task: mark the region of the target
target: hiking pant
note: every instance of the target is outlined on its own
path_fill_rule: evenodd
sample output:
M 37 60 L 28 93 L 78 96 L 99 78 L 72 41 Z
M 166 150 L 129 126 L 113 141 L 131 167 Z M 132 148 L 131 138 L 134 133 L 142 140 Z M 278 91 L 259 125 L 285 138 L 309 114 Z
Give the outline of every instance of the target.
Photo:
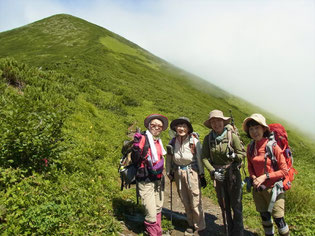
M 202 204 L 201 194 L 199 181 L 199 177 L 197 172 L 191 168 L 186 166 L 184 169 L 178 169 L 174 174 L 176 184 L 178 193 L 184 206 L 187 218 L 187 221 L 190 227 L 194 227 L 196 231 L 197 230 L 201 230 L 205 229 L 205 219 Z
M 284 218 L 284 212 L 285 204 L 284 193 L 279 194 L 275 202 L 271 213 L 267 211 L 269 206 L 272 193 L 272 189 L 270 188 L 262 191 L 258 191 L 254 189 L 253 190 L 253 198 L 256 206 L 256 210 L 260 213 L 262 219 L 262 223 L 265 233 L 265 235 L 274 235 L 274 231 L 273 224 L 271 217 L 272 216 L 277 226 L 280 235 L 289 235 L 289 229 L 287 224 L 285 223 Z
M 257 189 L 253 189 L 253 198 L 255 203 L 256 209 L 259 212 L 267 212 L 270 202 L 272 194 L 272 188 L 270 188 L 260 191 L 255 190 Z M 284 193 L 282 193 L 278 195 L 273 207 L 271 215 L 275 218 L 279 218 L 284 217 L 284 208 L 285 204 Z
M 228 231 L 229 235 L 234 236 L 243 236 L 244 232 L 243 220 L 242 209 L 242 191 L 241 182 L 242 184 L 241 175 L 239 169 L 236 169 L 232 171 L 226 170 L 231 173 L 225 173 L 225 179 L 223 182 L 215 181 L 215 187 L 217 195 L 219 206 L 220 204 L 221 209 L 224 209 L 224 202 L 225 206 L 226 218 L 228 226 Z M 233 215 L 231 210 L 231 209 L 233 210 Z
M 138 182 L 139 194 L 140 196 L 145 209 L 145 221 L 149 223 L 155 223 L 157 220 L 157 216 L 160 212 L 161 214 L 163 204 L 164 196 L 164 178 L 160 179 L 162 180 L 158 180 L 151 182 L 144 181 Z

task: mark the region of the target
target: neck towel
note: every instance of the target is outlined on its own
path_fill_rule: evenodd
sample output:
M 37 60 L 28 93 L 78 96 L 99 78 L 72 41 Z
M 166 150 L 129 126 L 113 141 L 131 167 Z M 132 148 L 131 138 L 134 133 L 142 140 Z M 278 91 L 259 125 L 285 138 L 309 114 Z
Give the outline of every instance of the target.
M 214 131 L 213 134 L 213 139 L 217 140 L 215 141 L 219 143 L 224 139 L 224 138 L 227 132 L 227 128 L 225 126 L 223 133 L 221 135 L 217 135 L 217 133 L 213 130 Z
M 147 129 L 146 134 L 148 138 L 149 143 L 151 151 L 152 159 L 153 163 L 156 163 L 159 159 L 157 153 L 156 147 L 154 142 L 152 134 L 151 134 Z M 166 152 L 163 146 L 162 140 L 159 138 L 158 137 L 158 141 L 161 146 L 162 151 L 162 155 L 165 155 L 166 153 Z

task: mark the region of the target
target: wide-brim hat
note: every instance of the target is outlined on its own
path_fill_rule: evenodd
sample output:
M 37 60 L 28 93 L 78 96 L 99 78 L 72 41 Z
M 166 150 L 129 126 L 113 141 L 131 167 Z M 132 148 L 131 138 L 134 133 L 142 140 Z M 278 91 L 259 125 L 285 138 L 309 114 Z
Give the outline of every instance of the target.
M 149 129 L 149 125 L 152 120 L 157 119 L 161 121 L 162 121 L 163 125 L 162 131 L 163 129 L 163 131 L 167 129 L 168 125 L 168 118 L 160 114 L 151 114 L 145 118 L 144 122 L 144 126 L 148 129 Z
M 258 113 L 255 113 L 253 114 L 249 117 L 245 118 L 243 122 L 243 130 L 247 133 L 248 133 L 248 129 L 247 124 L 250 120 L 254 120 L 258 123 L 264 127 L 265 127 L 270 131 L 269 127 L 266 122 L 266 120 L 264 116 Z
M 211 124 L 210 122 L 212 118 L 218 118 L 223 120 L 224 122 L 224 126 L 228 124 L 229 122 L 230 124 L 230 119 L 231 119 L 230 117 L 226 117 L 224 116 L 222 111 L 218 110 L 212 110 L 209 114 L 209 119 L 204 122 L 204 125 L 209 128 L 212 129 Z
M 186 117 L 179 117 L 179 118 L 172 121 L 170 125 L 170 128 L 175 131 L 176 131 L 176 126 L 179 124 L 187 124 L 189 130 L 188 133 L 192 133 L 193 132 L 193 128 L 191 124 L 189 119 Z

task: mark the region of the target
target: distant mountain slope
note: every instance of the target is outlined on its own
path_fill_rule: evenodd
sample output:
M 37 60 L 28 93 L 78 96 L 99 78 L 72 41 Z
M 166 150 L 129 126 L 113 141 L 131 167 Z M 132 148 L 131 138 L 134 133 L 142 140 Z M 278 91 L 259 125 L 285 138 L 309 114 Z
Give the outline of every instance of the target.
M 215 86 L 170 64 L 131 42 L 103 28 L 73 16 L 62 14 L 53 16 L 13 30 L 0 33 L 0 133 L 7 135 L 0 141 L 1 169 L 0 184 L 1 188 L 0 211 L 0 229 L 9 234 L 27 234 L 29 226 L 32 233 L 51 232 L 56 235 L 74 233 L 85 235 L 92 232 L 106 235 L 119 229 L 119 221 L 123 211 L 133 207 L 131 203 L 124 200 L 131 197 L 132 191 L 119 192 L 117 167 L 120 156 L 120 148 L 130 126 L 140 126 L 143 130 L 143 120 L 148 114 L 157 112 L 166 115 L 171 120 L 183 115 L 190 118 L 196 131 L 200 133 L 202 139 L 210 131 L 202 125 L 208 117 L 209 111 L 216 108 L 223 110 L 226 116 L 232 108 L 236 124 L 241 128 L 241 123 L 245 117 L 259 109 L 229 94 Z M 306 180 L 312 177 L 314 150 L 309 141 L 288 127 L 290 141 L 295 152 L 297 169 L 301 170 L 293 188 L 288 194 L 288 218 L 295 232 L 310 232 L 303 226 L 310 225 L 314 218 L 313 182 Z M 260 228 L 259 219 L 253 207 L 251 195 L 247 193 L 244 197 L 246 216 L 245 223 L 253 228 Z M 38 166 L 48 157 L 48 166 L 35 171 L 27 160 L 31 158 Z M 9 168 L 13 161 L 22 171 Z M 245 134 L 241 130 L 241 135 L 246 144 L 249 141 Z M 165 133 L 162 138 L 166 144 L 169 139 Z M 30 198 L 27 192 L 33 193 L 37 198 Z M 48 136 L 50 141 L 44 141 L 43 136 Z M 18 122 L 17 117 L 28 122 Z M 208 188 L 204 193 L 211 195 Z M 300 223 L 295 217 L 303 218 Z M 61 102 L 57 103 L 59 93 Z M 15 209 L 24 209 L 16 213 Z M 123 206 L 116 206 L 118 201 Z M 19 162 L 20 158 L 24 158 L 23 162 Z

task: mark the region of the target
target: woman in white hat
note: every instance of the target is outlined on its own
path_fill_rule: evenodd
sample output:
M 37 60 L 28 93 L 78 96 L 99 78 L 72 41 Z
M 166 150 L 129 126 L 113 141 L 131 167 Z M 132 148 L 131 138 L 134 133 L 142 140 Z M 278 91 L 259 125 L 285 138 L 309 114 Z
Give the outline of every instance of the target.
M 205 126 L 211 129 L 210 133 L 204 138 L 202 149 L 202 159 L 205 166 L 210 172 L 211 177 L 214 181 L 218 202 L 222 210 L 224 218 L 226 215 L 225 230 L 227 221 L 228 235 L 234 236 L 243 235 L 244 233 L 242 210 L 242 193 L 241 182 L 242 184 L 240 169 L 243 157 L 245 157 L 245 153 L 243 149 L 239 138 L 232 130 L 230 123 L 230 118 L 224 116 L 222 111 L 218 110 L 212 110 L 209 115 L 209 119 L 204 122 Z
M 171 130 L 176 131 L 176 136 L 169 142 L 173 150 L 173 153 L 168 153 L 167 158 L 166 173 L 170 180 L 175 179 L 177 190 L 185 209 L 188 224 L 187 233 L 193 233 L 196 231 L 201 231 L 205 229 L 205 222 L 204 213 L 202 207 L 201 191 L 200 187 L 206 187 L 206 181 L 204 177 L 204 169 L 201 158 L 201 144 L 199 140 L 193 132 L 193 128 L 188 118 L 184 117 L 180 117 L 172 121 L 170 125 Z
M 168 120 L 165 116 L 158 114 L 151 114 L 144 119 L 144 126 L 148 129 L 144 134 L 136 133 L 134 137 L 134 142 L 132 156 L 133 160 L 139 160 L 139 167 L 137 171 L 136 178 L 140 197 L 145 208 L 145 220 L 144 222 L 146 233 L 151 236 L 162 236 L 161 215 L 164 197 L 164 180 L 162 172 L 164 167 L 164 160 L 163 156 L 166 152 L 163 147 L 162 141 L 160 137 L 161 132 L 167 129 L 168 125 Z
M 262 224 L 266 235 L 274 235 L 273 223 L 271 217 L 272 216 L 278 228 L 279 234 L 283 236 L 289 235 L 289 229 L 284 220 L 284 209 L 285 203 L 283 191 L 278 192 L 277 183 L 278 181 L 282 182 L 282 178 L 287 174 L 287 167 L 285 159 L 282 153 L 281 148 L 277 145 L 272 148 L 278 164 L 277 170 L 273 166 L 270 158 L 265 158 L 266 151 L 266 147 L 270 133 L 265 117 L 260 114 L 256 113 L 245 119 L 243 123 L 243 129 L 252 140 L 252 142 L 248 145 L 247 149 L 248 171 L 253 184 L 253 198 L 256 206 L 256 210 L 260 213 L 262 220 Z M 271 200 L 274 192 L 277 196 L 274 201 Z

